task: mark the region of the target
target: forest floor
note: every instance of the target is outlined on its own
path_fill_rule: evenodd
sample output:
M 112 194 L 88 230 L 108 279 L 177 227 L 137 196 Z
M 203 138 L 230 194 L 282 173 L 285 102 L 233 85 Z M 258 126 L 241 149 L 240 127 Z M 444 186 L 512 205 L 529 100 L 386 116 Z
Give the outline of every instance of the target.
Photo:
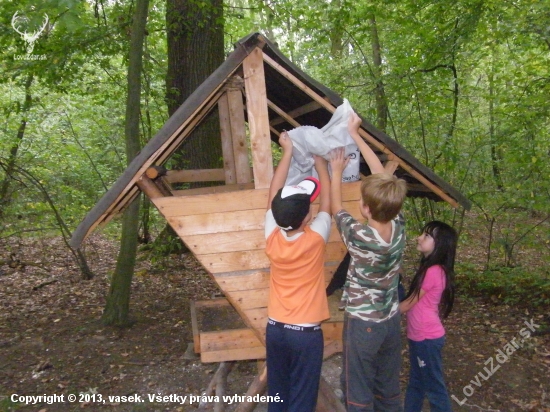
M 190 396 L 201 396 L 219 365 L 201 363 L 199 359 L 190 357 L 186 350 L 192 340 L 190 300 L 210 299 L 218 290 L 192 256 L 173 256 L 154 265 L 146 259 L 141 260 L 132 285 L 131 313 L 135 322 L 132 327 L 123 329 L 104 326 L 99 322 L 116 256 L 117 245 L 95 234 L 87 243 L 86 250 L 90 265 L 96 276 L 91 280 L 83 280 L 61 240 L 27 241 L 0 245 L 0 250 L 16 252 L 20 259 L 37 264 L 24 269 L 0 268 L 0 411 L 33 411 L 42 412 L 65 411 L 197 411 L 198 402 L 189 403 Z M 548 308 L 529 308 L 529 302 L 514 307 L 493 304 L 492 300 L 459 296 L 454 311 L 446 322 L 447 338 L 444 354 L 445 372 L 455 411 L 550 411 L 550 334 L 544 332 L 550 323 Z M 236 362 L 228 378 L 227 395 L 243 395 L 257 372 L 256 361 Z M 328 382 L 337 390 L 341 358 L 335 355 L 324 362 L 323 372 Z M 63 396 L 62 402 L 49 403 L 54 398 L 40 398 L 35 405 L 23 405 L 24 396 L 53 396 Z M 403 336 L 403 367 L 401 379 L 403 390 L 406 386 L 408 369 L 406 340 Z M 181 405 L 175 398 L 149 402 L 149 396 L 188 396 L 186 403 Z M 144 402 L 122 398 L 138 394 Z M 77 396 L 73 403 L 68 400 L 69 393 Z M 99 400 L 99 395 L 104 403 L 90 402 L 85 400 Z M 259 405 L 256 411 L 265 410 L 265 405 Z M 229 405 L 226 410 L 232 411 L 235 405 Z

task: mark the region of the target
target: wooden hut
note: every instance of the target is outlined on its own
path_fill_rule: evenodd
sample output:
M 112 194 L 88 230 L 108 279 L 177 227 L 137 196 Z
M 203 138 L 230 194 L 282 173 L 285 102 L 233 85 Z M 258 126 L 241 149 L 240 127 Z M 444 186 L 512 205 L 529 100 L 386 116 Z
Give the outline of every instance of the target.
M 264 252 L 265 242 L 263 228 L 269 186 L 273 173 L 271 142 L 276 141 L 281 132 L 301 125 L 324 126 L 343 100 L 337 94 L 315 81 L 293 64 L 267 39 L 257 32 L 240 40 L 226 60 L 179 108 L 131 163 L 117 181 L 81 222 L 71 240 L 71 246 L 77 249 L 90 233 L 120 213 L 141 191 L 148 197 L 216 282 L 225 297 L 208 302 L 197 302 L 197 306 L 231 305 L 242 319 L 245 327 L 238 329 L 213 332 L 200 331 L 193 318 L 195 347 L 204 362 L 215 362 L 265 358 L 264 338 L 267 314 L 269 262 Z M 427 197 L 447 202 L 454 207 L 461 206 L 469 209 L 470 203 L 464 196 L 417 160 L 394 140 L 364 121 L 359 133 L 373 148 L 387 169 L 408 181 L 408 196 Z M 215 113 L 219 116 L 224 169 L 194 170 L 170 170 L 163 174 L 160 169 L 201 121 Z M 326 357 L 341 350 L 341 315 L 334 310 L 332 319 L 323 324 Z M 326 251 L 326 277 L 328 282 L 346 251 L 334 227 Z M 360 218 L 357 202 L 359 198 L 359 182 L 343 184 L 343 203 Z M 217 186 L 183 190 L 171 189 L 176 182 L 219 181 Z M 259 375 L 257 381 L 265 380 L 265 373 Z

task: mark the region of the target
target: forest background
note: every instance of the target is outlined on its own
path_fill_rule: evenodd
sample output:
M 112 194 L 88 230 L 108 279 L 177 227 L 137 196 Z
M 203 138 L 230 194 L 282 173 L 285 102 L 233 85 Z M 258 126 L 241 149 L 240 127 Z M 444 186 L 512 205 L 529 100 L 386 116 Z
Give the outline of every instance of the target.
M 461 259 L 462 274 L 469 274 L 462 287 L 480 289 L 511 302 L 528 293 L 533 304 L 550 304 L 549 284 L 550 238 L 548 227 L 550 191 L 549 169 L 550 1 L 390 1 L 361 3 L 344 1 L 261 1 L 247 0 L 179 2 L 170 0 L 150 4 L 145 31 L 138 143 L 141 148 L 163 124 L 174 109 L 168 75 L 167 27 L 175 24 L 184 35 L 197 35 L 199 41 L 209 42 L 208 28 L 201 34 L 202 20 L 189 9 L 175 21 L 173 10 L 188 2 L 205 15 L 214 15 L 223 32 L 224 54 L 231 52 L 234 41 L 256 30 L 265 34 L 305 72 L 349 100 L 354 108 L 468 197 L 473 206 L 470 212 L 427 201 L 412 200 L 406 205 L 414 234 L 425 220 L 436 218 L 453 223 L 461 233 L 461 241 L 467 243 L 471 227 L 482 228 L 486 236 L 481 257 Z M 0 239 L 6 243 L 1 258 L 3 264 L 25 259 L 10 248 L 14 238 L 61 236 L 66 240 L 79 222 L 124 170 L 126 164 L 125 129 L 128 64 L 133 14 L 139 1 L 106 1 L 48 0 L 44 1 L 2 1 L 0 35 L 2 50 L 0 93 L 1 122 L 0 163 Z M 149 239 L 162 231 L 165 223 L 145 204 L 140 215 L 140 239 Z M 30 55 L 17 26 L 30 31 L 44 27 Z M 196 74 L 199 69 L 182 67 L 181 73 L 188 76 L 192 69 L 199 85 L 211 72 Z M 183 165 L 190 164 L 193 152 L 185 149 L 178 154 Z M 120 224 L 115 222 L 104 232 L 115 238 L 120 234 Z M 188 55 L 190 63 L 202 56 Z
M 3 57 L 0 63 L 0 236 L 2 273 L 25 266 L 45 269 L 47 262 L 30 262 L 21 252 L 20 244 L 37 239 L 62 239 L 85 279 L 94 276 L 86 262 L 86 250 L 71 250 L 67 243 L 73 230 L 125 169 L 128 160 L 158 131 L 186 94 L 175 89 L 174 78 L 192 78 L 198 86 L 232 49 L 235 41 L 252 32 L 262 32 L 305 72 L 349 100 L 356 111 L 402 145 L 428 167 L 465 194 L 472 203 L 470 212 L 427 200 L 411 199 L 405 204 L 412 238 L 424 222 L 435 218 L 449 222 L 461 232 L 461 245 L 477 244 L 476 253 L 462 253 L 457 267 L 461 294 L 481 295 L 499 303 L 550 306 L 550 164 L 550 24 L 550 1 L 434 0 L 353 2 L 342 0 L 293 0 L 161 1 L 49 0 L 39 1 L 3 1 L 0 5 L 0 41 Z M 136 238 L 147 244 L 139 249 L 151 261 L 182 246 L 173 240 L 154 241 L 165 232 L 165 221 L 143 200 L 136 223 Z M 190 166 L 203 157 L 204 163 L 220 161 L 215 152 L 186 146 L 175 157 L 181 167 Z M 194 47 L 186 49 L 183 64 L 175 71 L 172 32 L 178 32 L 180 39 L 194 37 Z M 101 231 L 117 245 L 123 224 L 118 219 Z M 129 106 L 139 102 L 135 133 L 128 133 Z M 139 66 L 138 99 L 130 99 L 132 69 Z M 132 64 L 132 44 L 138 44 L 139 64 Z M 140 7 L 145 10 L 144 29 L 136 25 Z M 127 308 L 123 319 L 104 316 L 105 323 L 125 323 Z M 208 48 L 213 36 L 220 40 L 218 49 Z M 142 45 L 135 38 L 137 30 L 144 34 Z M 22 33 L 39 33 L 27 42 Z M 133 272 L 133 264 L 123 270 Z

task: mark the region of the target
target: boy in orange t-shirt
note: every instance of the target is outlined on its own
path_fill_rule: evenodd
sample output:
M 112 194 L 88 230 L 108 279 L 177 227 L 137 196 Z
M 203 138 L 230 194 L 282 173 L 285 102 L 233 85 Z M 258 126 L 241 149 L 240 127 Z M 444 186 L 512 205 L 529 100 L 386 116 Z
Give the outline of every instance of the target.
M 266 330 L 266 358 L 269 396 L 278 396 L 282 402 L 270 402 L 268 412 L 315 412 L 323 355 L 323 336 L 320 323 L 330 317 L 325 290 L 324 273 L 324 262 L 325 246 L 329 237 L 331 224 L 330 205 L 330 180 L 327 161 L 315 155 L 315 166 L 320 182 L 312 177 L 305 179 L 297 185 L 284 187 L 292 156 L 293 143 L 285 131 L 278 140 L 283 150 L 283 155 L 275 172 L 270 187 L 265 224 L 266 253 L 271 263 L 270 288 L 268 306 L 268 322 Z M 321 192 L 319 212 L 312 223 L 311 203 Z

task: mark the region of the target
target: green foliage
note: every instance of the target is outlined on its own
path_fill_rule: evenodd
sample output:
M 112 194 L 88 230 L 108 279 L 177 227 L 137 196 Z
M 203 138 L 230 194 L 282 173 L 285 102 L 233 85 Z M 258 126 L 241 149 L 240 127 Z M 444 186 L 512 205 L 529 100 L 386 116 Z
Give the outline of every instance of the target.
M 0 395 L 0 412 L 10 412 L 15 411 L 20 408 L 21 404 L 12 402 L 9 395 L 4 396 Z
M 480 217 L 475 227 L 463 226 L 462 210 L 452 210 L 447 204 L 418 199 L 407 200 L 406 211 L 412 234 L 426 221 L 436 218 L 452 223 L 460 230 L 462 238 L 476 238 L 476 228 L 490 236 L 476 265 L 508 269 L 491 269 L 477 275 L 471 269 L 463 287 L 473 291 L 478 280 L 482 293 L 516 300 L 514 289 L 532 291 L 523 279 L 532 278 L 527 272 L 538 273 L 531 285 L 546 285 L 544 269 L 550 262 L 548 230 L 550 119 L 550 55 L 550 3 L 524 0 L 513 2 L 467 0 L 356 2 L 345 0 L 280 0 L 272 3 L 261 0 L 231 0 L 224 2 L 226 51 L 231 51 L 233 42 L 252 32 L 261 31 L 309 75 L 347 98 L 355 109 L 374 124 L 377 119 L 375 87 L 382 82 L 389 112 L 386 133 L 473 202 L 473 212 Z M 131 23 L 132 2 L 88 2 L 75 0 L 0 2 L 0 43 L 5 57 L 0 64 L 0 159 L 5 165 L 16 150 L 15 166 L 34 175 L 51 196 L 64 220 L 72 230 L 125 169 L 124 122 L 127 54 Z M 165 2 L 155 2 L 150 8 L 144 59 L 141 136 L 145 144 L 166 121 L 165 80 L 167 59 Z M 43 194 L 18 173 L 10 176 L 9 202 L 2 204 L 1 237 L 32 230 L 50 234 L 56 223 Z M 43 60 L 19 60 L 14 57 L 25 53 L 26 46 L 21 36 L 14 31 L 10 23 L 15 12 L 28 17 L 29 27 L 37 27 L 47 12 L 50 24 L 35 43 L 33 54 L 47 57 Z M 382 58 L 381 67 L 375 68 L 373 57 L 373 27 L 377 28 Z M 504 291 L 489 292 L 491 280 L 502 283 L 512 278 Z M 521 258 L 533 250 L 538 257 L 534 264 Z M 154 233 L 162 232 L 163 222 L 153 217 Z M 29 79 L 31 101 L 27 111 L 25 86 Z M 7 178 L 5 171 L 0 169 L 0 184 Z M 19 134 L 22 120 L 26 123 L 22 138 Z M 274 149 L 274 162 L 278 162 L 278 149 Z M 106 230 L 116 233 L 114 224 Z
M 456 281 L 458 293 L 468 296 L 480 296 L 496 303 L 503 303 L 511 305 L 522 305 L 548 307 L 550 303 L 550 272 L 547 267 L 535 268 L 531 267 L 527 268 L 517 267 L 518 268 L 496 267 L 481 272 L 473 265 L 464 263 L 458 265 Z

